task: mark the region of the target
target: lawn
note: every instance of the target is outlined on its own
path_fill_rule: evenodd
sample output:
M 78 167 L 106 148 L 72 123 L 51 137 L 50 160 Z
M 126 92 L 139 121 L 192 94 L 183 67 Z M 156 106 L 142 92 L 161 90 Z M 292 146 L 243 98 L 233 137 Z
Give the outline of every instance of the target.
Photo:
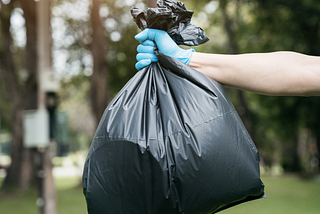
M 82 192 L 82 188 L 79 186 L 80 182 L 80 178 L 76 177 L 72 177 L 68 178 L 56 178 L 55 183 L 57 191 L 57 208 L 58 214 L 87 214 L 86 208 L 86 204 L 85 199 Z M 39 213 L 38 209 L 36 205 L 37 192 L 35 190 L 31 190 L 23 195 L 7 196 L 0 196 L 0 214 L 35 214 Z
M 299 214 L 303 213 L 310 214 L 319 214 L 320 206 L 320 183 L 312 181 L 304 181 L 295 176 L 285 176 L 281 177 L 263 177 L 262 179 L 266 186 L 267 199 L 261 199 L 235 206 L 219 213 L 224 214 L 284 214 L 288 213 L 293 214 Z M 87 214 L 86 205 L 82 190 L 79 186 L 80 178 L 56 178 L 58 214 Z M 36 199 L 36 191 L 31 191 L 23 195 L 17 196 L 5 196 L 0 197 L 0 214 L 34 214 L 38 213 L 37 208 L 35 203 Z
M 289 214 L 302 214 L 300 213 L 309 214 L 320 214 L 320 183 L 313 181 L 306 181 L 294 176 L 284 176 L 282 177 L 262 177 L 262 180 L 266 186 L 265 191 L 267 198 L 253 201 L 238 205 L 227 210 L 221 212 L 221 214 Z

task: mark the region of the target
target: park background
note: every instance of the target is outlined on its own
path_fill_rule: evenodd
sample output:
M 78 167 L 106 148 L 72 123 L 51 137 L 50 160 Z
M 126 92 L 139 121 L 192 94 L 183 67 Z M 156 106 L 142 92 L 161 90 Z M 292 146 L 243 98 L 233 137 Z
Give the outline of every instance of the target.
M 128 0 L 50 0 L 50 44 L 51 70 L 59 80 L 60 85 L 59 90 L 54 93 L 54 112 L 62 118 L 59 125 L 60 137 L 56 139 L 52 163 L 57 213 L 86 213 L 86 206 L 81 187 L 81 177 L 82 167 L 96 127 L 106 106 L 129 79 L 137 72 L 134 66 L 136 62 L 135 56 L 138 42 L 134 40 L 134 35 L 140 32 L 130 14 L 130 7 L 134 6 L 145 9 L 147 5 L 154 6 L 156 1 Z M 320 185 L 319 169 L 320 139 L 320 97 L 265 96 L 230 88 L 225 88 L 260 152 L 262 179 L 266 186 L 267 198 L 237 206 L 220 213 L 319 213 Z M 36 8 L 40 1 L 28 0 L 0 0 L 0 187 L 0 213 L 9 214 L 21 213 L 25 214 L 38 212 L 37 180 L 34 163 L 35 150 L 23 146 L 23 135 L 21 111 L 37 108 L 38 91 L 37 74 L 38 70 L 37 27 L 38 18 Z M 187 9 L 195 11 L 191 22 L 204 29 L 210 40 L 205 44 L 194 48 L 200 52 L 231 54 L 238 54 L 258 52 L 291 51 L 320 56 L 320 1 L 313 0 L 184 0 Z M 53 94 L 48 92 L 47 98 Z

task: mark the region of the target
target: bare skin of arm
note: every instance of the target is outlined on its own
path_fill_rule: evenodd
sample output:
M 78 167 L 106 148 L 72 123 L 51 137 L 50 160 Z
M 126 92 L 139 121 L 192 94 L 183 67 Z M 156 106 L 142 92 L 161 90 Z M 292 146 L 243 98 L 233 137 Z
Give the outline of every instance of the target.
M 320 57 L 310 56 L 293 52 L 252 53 L 252 54 L 227 55 L 217 54 L 210 54 L 194 52 L 191 57 L 189 65 L 204 74 L 222 84 L 241 89 L 257 93 L 269 95 L 320 96 Z

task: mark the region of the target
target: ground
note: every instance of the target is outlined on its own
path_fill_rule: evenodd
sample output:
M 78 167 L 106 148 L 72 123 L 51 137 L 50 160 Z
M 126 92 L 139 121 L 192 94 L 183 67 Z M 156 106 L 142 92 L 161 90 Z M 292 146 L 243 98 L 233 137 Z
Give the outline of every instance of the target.
M 261 177 L 266 186 L 266 191 L 267 199 L 261 199 L 241 204 L 220 212 L 222 214 L 283 214 L 287 213 L 294 214 L 299 214 L 303 213 L 312 214 L 319 214 L 320 206 L 320 182 L 313 180 L 304 181 L 294 175 L 285 175 L 280 177 Z M 72 213 L 83 214 L 87 214 L 85 201 L 80 184 L 80 177 L 56 177 L 58 214 L 68 214 Z M 18 196 L 2 196 L 0 199 L 0 206 L 1 214 L 21 214 L 22 209 L 24 214 L 33 214 L 38 213 L 36 205 L 36 191 L 30 191 L 25 194 Z

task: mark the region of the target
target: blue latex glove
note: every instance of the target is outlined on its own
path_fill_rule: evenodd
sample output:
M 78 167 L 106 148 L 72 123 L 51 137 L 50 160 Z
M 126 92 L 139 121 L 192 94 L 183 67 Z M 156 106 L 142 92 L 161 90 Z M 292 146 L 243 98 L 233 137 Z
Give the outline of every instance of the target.
M 148 65 L 152 62 L 157 62 L 158 59 L 154 52 L 154 42 L 155 42 L 160 52 L 177 59 L 187 65 L 189 64 L 192 53 L 195 49 L 190 49 L 186 50 L 179 47 L 165 31 L 153 29 L 146 29 L 141 32 L 134 37 L 141 43 L 137 48 L 138 53 L 136 57 L 137 61 L 136 65 L 136 69 L 139 70 Z

